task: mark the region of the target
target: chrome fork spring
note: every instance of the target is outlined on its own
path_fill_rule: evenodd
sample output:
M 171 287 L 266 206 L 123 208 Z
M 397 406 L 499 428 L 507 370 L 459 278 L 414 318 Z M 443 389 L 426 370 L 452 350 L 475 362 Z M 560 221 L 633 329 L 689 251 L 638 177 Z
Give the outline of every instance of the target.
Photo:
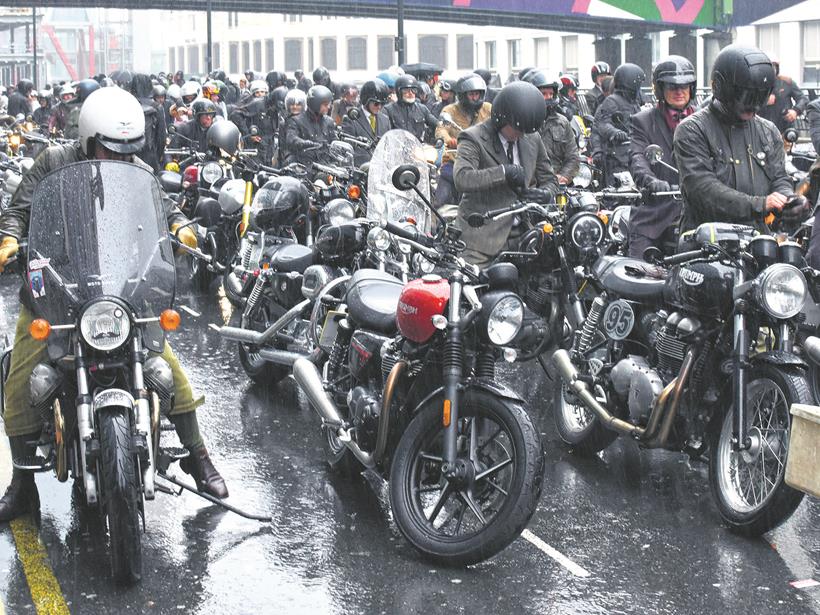
M 576 338 L 576 346 L 575 350 L 577 354 L 583 354 L 591 346 L 594 335 L 604 308 L 606 304 L 606 299 L 604 295 L 600 295 L 593 301 L 588 315 L 584 321 L 578 338 Z
M 248 298 L 246 306 L 246 312 L 253 308 L 258 301 L 263 291 L 266 281 L 266 277 L 260 273 L 256 280 L 252 290 Z
M 249 268 L 252 251 L 253 248 L 251 243 L 247 239 L 243 239 L 243 251 L 241 260 L 243 269 L 247 270 Z

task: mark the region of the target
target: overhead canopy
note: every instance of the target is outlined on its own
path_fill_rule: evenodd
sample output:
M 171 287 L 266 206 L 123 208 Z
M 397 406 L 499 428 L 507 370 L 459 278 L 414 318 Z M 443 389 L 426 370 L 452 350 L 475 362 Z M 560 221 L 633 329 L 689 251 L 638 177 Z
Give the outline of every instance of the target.
M 723 30 L 733 26 L 744 25 L 798 3 L 801 0 L 743 0 L 736 3 L 731 0 L 405 0 L 405 18 L 414 20 L 437 21 L 544 29 L 604 35 L 613 35 L 628 32 L 638 34 L 669 29 L 694 29 L 703 28 Z M 323 0 L 316 2 L 301 0 L 212 0 L 212 10 L 217 11 L 234 11 L 268 13 L 332 14 L 359 17 L 396 18 L 397 0 Z M 47 7 L 102 7 L 109 8 L 187 10 L 200 11 L 206 9 L 206 0 L 24 0 L 12 0 L 12 5 Z

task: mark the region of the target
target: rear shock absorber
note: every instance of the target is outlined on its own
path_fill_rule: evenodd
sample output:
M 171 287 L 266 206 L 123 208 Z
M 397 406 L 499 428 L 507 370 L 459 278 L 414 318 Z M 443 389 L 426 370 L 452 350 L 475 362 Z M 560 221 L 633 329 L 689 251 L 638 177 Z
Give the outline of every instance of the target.
M 328 382 L 333 382 L 337 377 L 346 357 L 349 344 L 352 337 L 353 330 L 346 318 L 339 321 L 335 340 L 328 359 L 328 369 L 327 374 Z
M 605 293 L 596 297 L 591 306 L 588 314 L 583 323 L 578 336 L 576 337 L 574 347 L 575 354 L 583 354 L 588 350 L 592 343 L 593 338 L 600 319 L 607 302 Z
M 246 312 L 252 309 L 258 301 L 262 293 L 267 282 L 267 275 L 262 270 L 257 277 L 246 304 Z

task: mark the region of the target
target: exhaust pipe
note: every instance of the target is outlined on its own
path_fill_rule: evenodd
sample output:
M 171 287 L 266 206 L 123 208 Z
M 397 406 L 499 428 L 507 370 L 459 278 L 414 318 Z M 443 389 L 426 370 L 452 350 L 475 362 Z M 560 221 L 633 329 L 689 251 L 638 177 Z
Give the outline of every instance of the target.
M 266 330 L 262 332 L 258 332 L 238 327 L 231 327 L 227 326 L 219 327 L 217 331 L 221 337 L 228 340 L 255 345 L 262 345 L 274 338 L 281 330 L 307 307 L 311 304 L 311 300 L 305 299 L 289 310 L 284 314 Z
M 586 383 L 578 379 L 578 373 L 573 364 L 567 351 L 559 348 L 553 355 L 553 363 L 558 370 L 563 380 L 581 402 L 596 415 L 605 427 L 640 439 L 646 430 L 614 416 L 597 400 L 589 389 Z
M 311 361 L 305 358 L 298 358 L 293 365 L 293 376 L 297 383 L 306 395 L 310 403 L 317 412 L 327 428 L 334 430 L 341 442 L 347 446 L 364 466 L 371 469 L 375 466 L 375 461 L 372 455 L 363 451 L 352 439 L 348 430 L 344 428 L 344 423 L 333 401 L 326 393 L 319 370 Z
M 308 353 L 303 353 L 277 349 L 270 349 L 266 348 L 259 351 L 259 356 L 266 361 L 276 364 L 282 365 L 291 366 L 300 358 L 306 358 L 310 356 Z
M 820 366 L 820 338 L 814 336 L 810 336 L 804 341 L 803 346 L 807 354 L 815 366 Z

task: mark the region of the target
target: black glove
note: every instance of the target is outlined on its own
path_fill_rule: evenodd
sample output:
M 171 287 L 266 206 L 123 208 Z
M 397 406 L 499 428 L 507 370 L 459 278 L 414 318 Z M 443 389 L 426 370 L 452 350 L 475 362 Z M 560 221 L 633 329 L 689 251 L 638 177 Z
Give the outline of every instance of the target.
M 554 196 L 552 192 L 546 189 L 530 188 L 522 191 L 520 196 L 522 201 L 541 204 L 546 204 L 554 202 Z
M 506 184 L 513 190 L 517 191 L 524 188 L 526 179 L 524 170 L 521 165 L 511 164 L 504 164 L 503 166 Z
M 618 144 L 623 143 L 629 140 L 629 136 L 628 133 L 622 130 L 616 130 L 611 137 L 611 141 Z
M 665 181 L 657 179 L 653 179 L 648 181 L 645 186 L 645 190 L 649 193 L 666 192 L 671 190 L 671 187 L 669 183 Z
M 792 223 L 802 222 L 808 215 L 811 208 L 807 198 L 799 195 L 793 195 L 789 200 L 784 207 L 780 216 L 783 221 L 787 223 Z

